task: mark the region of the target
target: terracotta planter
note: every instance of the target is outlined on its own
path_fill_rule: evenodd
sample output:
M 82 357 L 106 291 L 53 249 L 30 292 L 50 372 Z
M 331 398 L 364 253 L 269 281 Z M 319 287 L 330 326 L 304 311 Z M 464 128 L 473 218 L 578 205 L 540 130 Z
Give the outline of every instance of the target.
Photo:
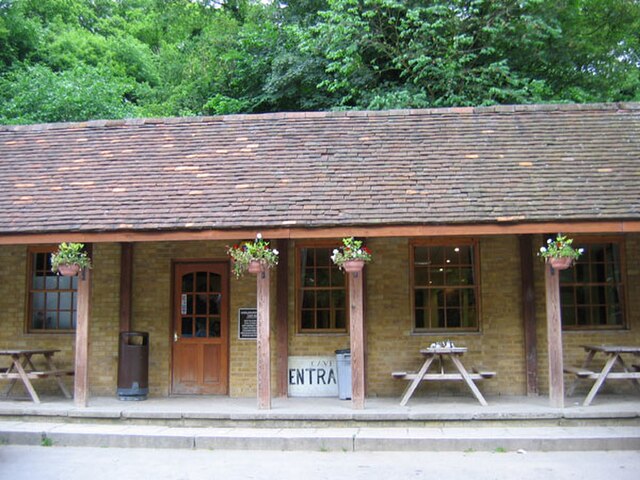
M 258 260 L 251 260 L 248 266 L 248 272 L 252 274 L 257 274 L 263 271 L 266 267 L 266 266 L 262 261 Z
M 349 260 L 345 262 L 344 261 L 343 267 L 346 272 L 353 273 L 362 271 L 363 267 L 364 267 L 365 261 L 363 260 Z
M 550 257 L 546 260 L 554 269 L 559 270 L 563 270 L 567 269 L 573 265 L 574 259 L 571 257 L 560 257 L 558 258 L 554 257 Z
M 80 270 L 80 265 L 76 264 L 62 264 L 58 266 L 58 272 L 63 276 L 77 276 Z

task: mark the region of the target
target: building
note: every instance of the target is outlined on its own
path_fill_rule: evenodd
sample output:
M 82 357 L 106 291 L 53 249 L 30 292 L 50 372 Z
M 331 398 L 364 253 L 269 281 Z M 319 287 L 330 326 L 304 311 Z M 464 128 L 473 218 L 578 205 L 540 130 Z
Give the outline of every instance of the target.
M 464 361 L 488 366 L 498 374 L 480 387 L 488 395 L 547 394 L 549 369 L 546 334 L 545 266 L 535 255 L 548 237 L 563 231 L 587 250 L 576 267 L 560 275 L 564 362 L 580 362 L 584 343 L 640 344 L 640 104 L 510 106 L 371 112 L 292 113 L 172 119 L 143 119 L 0 127 L 0 348 L 60 348 L 62 363 L 88 369 L 85 395 L 115 395 L 120 331 L 150 332 L 149 385 L 151 395 L 212 394 L 240 397 L 256 395 L 256 341 L 239 338 L 240 310 L 256 308 L 256 279 L 232 277 L 226 247 L 260 233 L 281 251 L 281 262 L 270 275 L 271 395 L 287 395 L 289 384 L 288 357 L 297 356 L 327 357 L 351 345 L 347 277 L 330 264 L 329 256 L 342 237 L 362 237 L 375 256 L 364 272 L 362 347 L 366 396 L 400 396 L 406 384 L 390 376 L 393 370 L 416 368 L 421 347 L 446 338 L 469 349 Z M 60 241 L 81 241 L 89 246 L 94 265 L 87 288 L 87 353 L 79 366 L 75 351 L 78 282 L 54 277 L 46 268 L 48 255 Z M 442 383 L 429 392 L 458 393 L 463 385 Z M 205 338 L 195 333 L 204 326 Z

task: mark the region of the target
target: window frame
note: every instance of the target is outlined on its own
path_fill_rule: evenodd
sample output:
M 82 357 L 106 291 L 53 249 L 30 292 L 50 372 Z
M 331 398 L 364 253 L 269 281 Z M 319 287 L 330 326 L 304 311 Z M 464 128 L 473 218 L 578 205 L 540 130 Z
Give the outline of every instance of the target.
M 410 298 L 411 320 L 411 331 L 413 335 L 454 334 L 472 334 L 481 332 L 481 320 L 482 316 L 481 297 L 480 256 L 479 240 L 474 237 L 441 237 L 437 238 L 428 238 L 414 239 L 409 242 L 409 282 Z M 475 310 L 475 326 L 454 328 L 450 327 L 440 328 L 428 327 L 430 328 L 416 328 L 416 296 L 415 273 L 415 251 L 417 247 L 450 247 L 456 245 L 463 245 L 472 247 L 473 261 L 472 267 L 474 282 L 473 289 L 476 301 Z M 444 285 L 440 287 L 445 287 L 448 285 Z
M 36 289 L 33 284 L 33 279 L 36 267 L 34 264 L 34 255 L 42 253 L 48 255 L 56 251 L 57 245 L 41 245 L 27 247 L 27 267 L 26 290 L 26 301 L 24 328 L 25 333 L 31 335 L 75 335 L 76 331 L 76 327 L 68 328 L 57 328 L 53 329 L 49 328 L 44 328 L 40 329 L 32 327 L 34 292 L 39 291 L 47 292 L 46 288 L 42 290 Z M 70 311 L 71 315 L 70 323 L 74 326 L 74 313 L 77 321 L 77 286 L 73 289 L 73 278 L 69 278 L 72 284 L 70 289 L 51 289 L 50 292 L 72 292 L 71 307 Z M 58 307 L 55 311 L 60 312 L 58 296 Z
M 620 285 L 621 289 L 620 296 L 622 323 L 618 325 L 596 325 L 592 324 L 584 325 L 575 324 L 566 326 L 563 319 L 562 324 L 562 330 L 568 332 L 607 331 L 629 330 L 629 320 L 627 294 L 628 286 L 625 237 L 619 236 L 574 236 L 572 245 L 576 248 L 583 248 L 588 249 L 589 245 L 598 244 L 602 245 L 613 244 L 618 245 L 619 257 Z M 589 287 L 597 285 L 607 285 L 600 283 L 578 283 L 572 282 L 568 284 L 573 287 L 578 286 L 585 286 Z M 562 278 L 564 271 L 560 273 L 559 285 L 561 293 L 563 284 Z M 566 271 L 573 273 L 575 265 Z M 560 308 L 562 312 L 562 298 L 560 295 Z M 574 308 L 579 304 L 575 303 Z M 595 305 L 593 304 L 584 304 L 587 305 Z M 581 262 L 579 258 L 577 262 Z
M 325 241 L 312 241 L 296 242 L 294 250 L 295 250 L 295 305 L 296 333 L 303 335 L 348 335 L 350 331 L 349 298 L 349 284 L 346 273 L 339 273 L 344 276 L 345 314 L 345 329 L 332 328 L 326 329 L 306 329 L 302 327 L 302 299 L 304 291 L 302 284 L 302 257 L 301 253 L 303 249 L 314 249 L 323 248 L 331 250 L 339 248 L 340 240 L 327 240 Z

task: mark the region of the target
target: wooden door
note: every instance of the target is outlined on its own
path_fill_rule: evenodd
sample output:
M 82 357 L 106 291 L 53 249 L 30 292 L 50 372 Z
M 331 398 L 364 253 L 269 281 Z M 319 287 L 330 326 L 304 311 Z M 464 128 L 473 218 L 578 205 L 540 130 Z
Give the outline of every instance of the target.
M 174 272 L 172 394 L 218 394 L 223 395 L 228 393 L 228 331 L 229 327 L 228 306 L 228 263 L 176 263 Z

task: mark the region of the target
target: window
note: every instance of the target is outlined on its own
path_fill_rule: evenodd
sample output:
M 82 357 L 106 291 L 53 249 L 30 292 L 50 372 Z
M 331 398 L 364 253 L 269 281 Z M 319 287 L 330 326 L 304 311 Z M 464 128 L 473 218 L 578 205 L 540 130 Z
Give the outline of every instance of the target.
M 55 274 L 51 271 L 51 254 L 56 248 L 39 247 L 29 250 L 29 276 L 28 323 L 27 330 L 32 333 L 43 332 L 73 332 L 76 326 L 76 309 L 77 285 L 78 277 L 66 277 Z
M 439 330 L 477 331 L 479 323 L 477 263 L 477 243 L 469 240 L 458 240 L 448 244 L 440 244 L 428 242 L 413 243 L 411 249 L 414 326 L 415 332 Z
M 305 333 L 345 333 L 347 329 L 347 314 L 346 305 L 347 289 L 346 277 L 330 259 L 335 245 L 329 246 L 301 246 L 297 247 L 298 307 L 299 331 Z
M 563 327 L 567 329 L 596 329 L 621 328 L 625 327 L 624 302 L 624 273 L 622 269 L 623 243 L 619 238 L 608 242 L 601 239 L 574 239 L 574 246 L 584 248 L 585 252 L 576 262 L 573 268 L 561 271 L 560 278 L 561 310 Z

